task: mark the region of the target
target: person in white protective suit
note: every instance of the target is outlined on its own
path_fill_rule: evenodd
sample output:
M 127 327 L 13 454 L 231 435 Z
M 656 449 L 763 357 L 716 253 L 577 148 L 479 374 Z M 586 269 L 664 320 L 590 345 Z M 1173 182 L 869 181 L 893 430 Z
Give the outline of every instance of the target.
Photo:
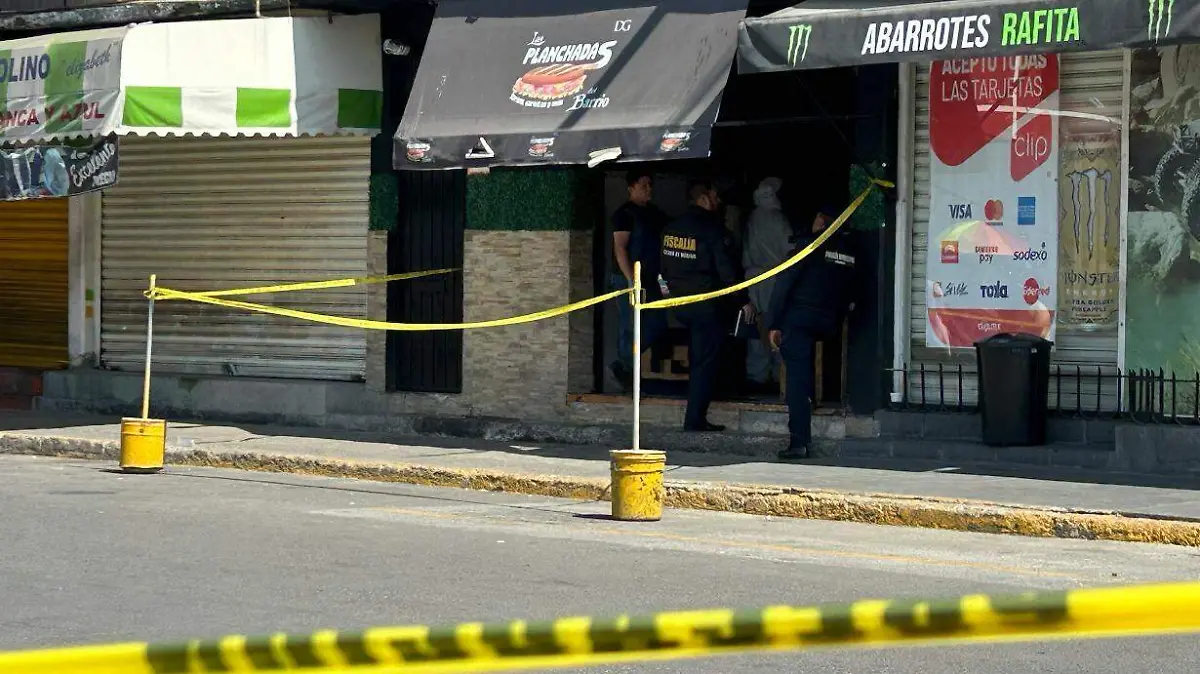
M 793 246 L 790 240 L 793 234 L 791 224 L 783 212 L 778 193 L 783 181 L 776 177 L 768 177 L 761 182 L 753 194 L 755 207 L 748 220 L 745 244 L 743 250 L 743 266 L 746 271 L 747 278 L 752 278 L 782 263 L 788 256 Z M 746 366 L 748 379 L 756 383 L 765 385 L 778 379 L 780 356 L 770 348 L 765 339 L 750 339 L 747 344 L 747 357 Z M 750 298 L 756 307 L 770 307 L 771 294 L 775 286 L 776 276 L 749 287 Z

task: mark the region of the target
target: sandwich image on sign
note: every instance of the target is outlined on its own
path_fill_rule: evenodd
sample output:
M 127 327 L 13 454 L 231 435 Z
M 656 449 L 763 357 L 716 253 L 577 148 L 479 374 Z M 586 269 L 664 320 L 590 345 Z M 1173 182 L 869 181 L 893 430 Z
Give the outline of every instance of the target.
M 576 94 L 583 90 L 589 71 L 597 66 L 590 64 L 579 64 L 561 63 L 537 67 L 527 72 L 515 81 L 513 88 L 514 96 L 533 101 L 557 101 Z

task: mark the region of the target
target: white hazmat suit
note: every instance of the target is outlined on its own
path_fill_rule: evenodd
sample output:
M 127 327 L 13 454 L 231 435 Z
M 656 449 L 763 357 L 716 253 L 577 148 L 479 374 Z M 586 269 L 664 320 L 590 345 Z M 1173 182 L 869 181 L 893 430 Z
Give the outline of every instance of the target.
M 775 177 L 768 177 L 761 182 L 753 195 L 755 206 L 748 220 L 745 244 L 743 250 L 743 266 L 749 279 L 775 267 L 787 259 L 792 248 L 792 228 L 782 209 L 778 194 L 782 181 Z M 747 375 L 749 379 L 762 384 L 778 379 L 780 356 L 761 340 L 749 340 L 747 355 Z M 772 277 L 749 288 L 750 299 L 764 316 L 769 306 L 776 279 Z

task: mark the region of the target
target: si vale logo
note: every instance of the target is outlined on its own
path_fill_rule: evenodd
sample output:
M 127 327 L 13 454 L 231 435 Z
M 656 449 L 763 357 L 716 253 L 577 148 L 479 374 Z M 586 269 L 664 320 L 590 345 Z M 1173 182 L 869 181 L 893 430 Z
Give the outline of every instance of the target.
M 956 281 L 951 281 L 943 282 L 937 281 L 932 284 L 931 293 L 934 298 L 957 297 L 966 297 L 968 293 L 966 282 Z
M 788 65 L 794 67 L 798 64 L 803 62 L 806 58 L 811 39 L 812 31 L 812 26 L 807 24 L 789 26 L 789 39 L 787 53 L 786 57 Z

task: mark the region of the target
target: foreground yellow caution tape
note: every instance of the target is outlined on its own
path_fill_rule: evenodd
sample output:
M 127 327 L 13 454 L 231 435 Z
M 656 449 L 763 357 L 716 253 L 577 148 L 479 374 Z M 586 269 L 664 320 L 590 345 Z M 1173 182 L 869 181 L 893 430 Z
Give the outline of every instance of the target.
M 221 299 L 225 297 L 305 290 L 315 290 L 416 278 L 453 272 L 457 269 L 440 269 L 396 275 L 300 283 L 206 292 L 187 292 L 157 286 L 145 294 L 156 300 L 185 300 L 233 309 L 270 314 L 312 322 L 357 329 L 400 331 L 436 331 L 478 329 L 517 325 L 553 318 L 590 307 L 623 295 L 632 295 L 632 290 L 620 290 L 567 305 L 520 316 L 476 322 L 452 324 L 445 323 L 431 324 L 399 323 L 334 316 L 255 303 Z M 664 299 L 643 304 L 642 309 L 663 309 L 701 302 L 738 292 L 780 273 L 808 257 L 844 225 L 874 189 L 893 187 L 891 182 L 874 179 L 871 183 L 850 205 L 814 242 L 780 265 L 757 276 L 725 289 L 703 294 Z
M 456 272 L 458 268 L 446 268 L 379 276 L 361 277 L 324 281 L 306 282 L 215 291 L 200 292 L 194 294 L 209 297 L 221 297 L 315 290 L 349 287 L 357 285 L 377 284 L 400 280 L 407 280 Z
M 138 643 L 0 654 L 0 672 L 7 674 L 182 674 L 208 672 L 282 672 L 435 674 L 577 667 L 632 661 L 661 660 L 758 650 L 784 650 L 818 646 L 891 645 L 1153 635 L 1200 631 L 1200 583 L 996 596 L 975 595 L 945 600 L 864 601 L 848 604 L 802 607 L 777 606 L 753 611 L 716 610 L 670 613 L 602 620 L 580 617 L 540 623 L 468 624 L 438 628 L 421 626 L 367 629 L 364 633 L 327 631 L 301 636 L 277 635 L 253 638 L 235 635 L 215 640 L 163 645 Z
M 889 188 L 895 185 L 888 181 L 873 179 L 871 184 L 852 201 L 849 207 L 845 210 L 809 245 L 779 265 L 745 281 L 723 289 L 706 293 L 658 300 L 642 304 L 642 310 L 664 309 L 702 302 L 739 292 L 779 274 L 798 263 L 810 255 L 840 230 L 875 188 Z M 759 307 L 760 311 L 767 307 Z
M 157 287 L 151 293 L 155 300 L 186 300 L 223 307 L 271 314 L 324 324 L 361 329 L 399 331 L 437 331 L 491 328 L 515 325 L 543 320 L 563 315 L 601 303 L 622 295 L 629 295 L 633 290 L 619 290 L 571 304 L 514 317 L 466 323 L 451 324 L 439 323 L 431 324 L 401 323 L 333 316 L 260 304 L 221 299 L 207 294 L 186 292 Z

